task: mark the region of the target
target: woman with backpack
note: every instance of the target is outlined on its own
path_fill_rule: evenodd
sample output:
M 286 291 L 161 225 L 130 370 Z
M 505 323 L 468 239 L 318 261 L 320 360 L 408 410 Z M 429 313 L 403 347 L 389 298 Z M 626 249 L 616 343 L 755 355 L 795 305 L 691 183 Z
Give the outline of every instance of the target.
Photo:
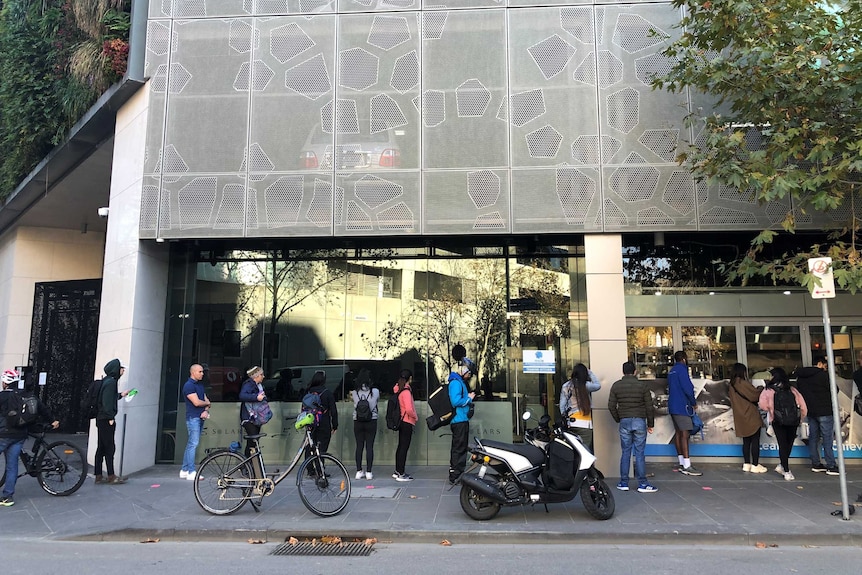
M 246 435 L 256 435 L 260 434 L 262 425 L 266 423 L 257 419 L 254 407 L 257 404 L 261 404 L 267 402 L 267 398 L 262 383 L 265 376 L 263 369 L 257 365 L 246 371 L 248 379 L 243 383 L 238 397 L 240 401 L 240 420 L 241 426 Z M 251 454 L 252 440 L 247 440 L 244 453 L 247 458 Z
M 759 464 L 760 446 L 759 442 L 762 425 L 762 419 L 758 407 L 758 401 L 763 389 L 753 385 L 749 379 L 747 367 L 740 363 L 735 363 L 731 370 L 729 385 L 729 395 L 733 417 L 735 434 L 743 440 L 743 453 L 744 463 L 742 468 L 744 472 L 757 473 L 765 473 L 768 468 Z
M 801 394 L 790 385 L 789 379 L 784 369 L 780 368 L 774 368 L 770 370 L 771 378 L 767 385 L 766 389 L 762 391 L 758 404 L 760 408 L 768 413 L 769 420 L 772 424 L 774 434 L 778 443 L 780 464 L 776 466 L 775 471 L 784 476 L 785 481 L 791 481 L 795 479 L 789 468 L 789 458 L 800 421 L 807 416 L 807 407 Z
M 374 455 L 373 446 L 377 432 L 378 418 L 378 402 L 380 394 L 379 390 L 371 387 L 371 379 L 368 370 L 363 369 L 359 374 L 356 380 L 356 389 L 351 392 L 354 408 L 353 416 L 355 441 L 356 441 L 355 458 L 357 471 L 355 476 L 357 480 L 361 479 L 372 480 L 373 476 L 372 468 Z M 363 451 L 365 452 L 367 465 L 363 471 L 362 460 Z
M 396 452 L 396 469 L 392 476 L 396 481 L 403 482 L 413 481 L 413 477 L 405 473 L 406 461 L 415 425 L 418 420 L 415 408 L 411 385 L 412 381 L 412 372 L 408 369 L 404 369 L 400 372 L 400 376 L 392 391 L 397 395 L 400 412 L 401 421 L 398 431 L 399 440 Z

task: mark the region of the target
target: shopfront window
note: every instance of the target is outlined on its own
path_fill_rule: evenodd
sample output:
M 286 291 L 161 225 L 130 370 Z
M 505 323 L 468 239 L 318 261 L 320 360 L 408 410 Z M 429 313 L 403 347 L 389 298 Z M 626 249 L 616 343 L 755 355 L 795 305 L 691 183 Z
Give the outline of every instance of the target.
M 629 327 L 627 336 L 630 361 L 635 364 L 638 378 L 644 380 L 654 380 L 658 378 L 666 378 L 668 371 L 673 364 L 674 345 L 672 327 L 667 325 L 647 326 Z
M 862 327 L 858 326 L 838 325 L 832 325 L 833 340 L 832 344 L 835 364 L 836 376 L 851 380 L 853 371 L 858 367 L 856 360 L 862 348 Z M 810 327 L 811 351 L 812 359 L 821 356 L 826 356 L 827 352 L 823 325 L 816 325 Z
M 727 378 L 734 363 L 738 362 L 736 335 L 736 326 L 681 326 L 684 351 L 686 351 L 693 378 L 719 380 Z
M 802 351 L 799 325 L 757 325 L 755 326 L 745 326 L 745 342 L 749 373 L 754 374 L 761 374 L 775 367 L 781 367 L 789 374 L 802 364 Z

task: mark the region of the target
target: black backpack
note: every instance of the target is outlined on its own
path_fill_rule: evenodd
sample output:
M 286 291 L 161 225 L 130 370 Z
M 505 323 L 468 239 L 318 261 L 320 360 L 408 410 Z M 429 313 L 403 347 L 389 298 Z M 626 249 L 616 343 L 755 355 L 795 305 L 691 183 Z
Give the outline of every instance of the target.
M 386 421 L 387 428 L 394 431 L 398 431 L 400 429 L 401 421 L 401 412 L 400 403 L 398 397 L 404 390 L 402 390 L 390 397 L 387 404 Z
M 23 397 L 15 391 L 11 392 L 12 398 L 8 405 L 11 409 L 7 414 L 7 426 L 17 428 L 24 428 L 38 421 L 38 399 L 34 396 Z
M 774 391 L 774 424 L 786 426 L 798 426 L 801 420 L 800 413 L 800 409 L 796 403 L 796 399 L 792 391 L 788 388 L 782 388 L 776 387 Z
M 364 397 L 357 392 L 358 399 L 355 410 L 356 410 L 356 421 L 363 422 L 369 422 L 373 420 L 373 414 L 368 399 L 368 395 L 364 396 Z
M 86 396 L 85 412 L 87 419 L 93 419 L 97 417 L 99 409 L 102 384 L 103 380 L 101 379 L 95 380 L 89 385 Z

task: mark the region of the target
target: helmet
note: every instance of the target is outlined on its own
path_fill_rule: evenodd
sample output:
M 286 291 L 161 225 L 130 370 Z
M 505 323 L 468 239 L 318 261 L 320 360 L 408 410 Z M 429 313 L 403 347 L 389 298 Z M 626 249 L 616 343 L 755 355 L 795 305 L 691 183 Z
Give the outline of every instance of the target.
M 8 386 L 20 380 L 20 376 L 18 372 L 14 370 L 5 370 L 0 378 L 3 384 Z

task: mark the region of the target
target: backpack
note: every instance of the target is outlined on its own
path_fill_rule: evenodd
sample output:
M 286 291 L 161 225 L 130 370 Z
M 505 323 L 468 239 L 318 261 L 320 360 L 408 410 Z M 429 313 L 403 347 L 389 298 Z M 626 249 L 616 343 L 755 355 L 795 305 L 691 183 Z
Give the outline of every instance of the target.
M 15 428 L 24 428 L 38 421 L 38 399 L 34 396 L 23 397 L 13 390 L 11 400 L 9 404 L 10 407 L 15 406 L 7 413 L 7 426 Z
M 450 400 L 448 388 L 449 384 L 447 381 L 429 395 L 428 405 L 431 410 L 432 414 L 426 418 L 426 424 L 429 430 L 433 431 L 439 428 L 450 424 L 455 412 Z
M 368 394 L 364 397 L 357 392 L 358 401 L 357 401 L 355 410 L 356 412 L 356 421 L 363 422 L 369 422 L 373 420 L 373 415 L 368 398 Z
M 398 431 L 400 429 L 401 421 L 401 412 L 400 403 L 398 397 L 404 390 L 402 390 L 390 397 L 387 404 L 386 421 L 387 428 L 394 431 Z
M 326 411 L 323 407 L 320 401 L 320 393 L 316 391 L 309 391 L 303 396 L 302 403 L 302 413 L 311 413 L 314 417 L 314 427 L 318 427 L 320 420 L 320 416 Z
M 97 379 L 90 383 L 87 391 L 86 398 L 85 411 L 87 419 L 94 419 L 97 417 L 100 405 L 100 399 L 102 383 L 102 379 Z
M 774 391 L 774 423 L 780 425 L 797 427 L 800 422 L 800 410 L 796 403 L 795 397 L 792 391 L 788 388 L 780 388 L 776 387 Z

